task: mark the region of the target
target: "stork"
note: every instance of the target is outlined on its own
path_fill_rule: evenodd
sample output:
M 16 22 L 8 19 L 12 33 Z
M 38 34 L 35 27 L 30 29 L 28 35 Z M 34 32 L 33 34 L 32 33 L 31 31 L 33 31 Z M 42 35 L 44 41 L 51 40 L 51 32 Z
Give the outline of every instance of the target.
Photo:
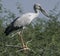
M 49 17 L 49 15 L 44 11 L 46 10 L 43 10 L 41 6 L 39 5 L 41 4 L 36 3 L 36 5 L 35 3 L 33 7 L 35 12 L 33 13 L 28 13 L 24 14 L 20 17 L 18 17 L 12 22 L 11 23 L 6 29 L 4 33 L 6 34 L 6 36 L 10 34 L 12 32 L 19 29 L 23 29 L 23 28 L 31 23 L 34 18 L 38 17 L 39 13 L 40 10 L 45 16 Z

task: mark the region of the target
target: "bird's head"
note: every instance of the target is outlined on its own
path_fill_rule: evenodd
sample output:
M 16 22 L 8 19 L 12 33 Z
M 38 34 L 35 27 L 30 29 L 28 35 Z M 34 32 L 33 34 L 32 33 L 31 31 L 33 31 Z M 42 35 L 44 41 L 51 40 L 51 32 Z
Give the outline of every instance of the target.
M 40 4 L 36 3 L 35 5 L 34 3 L 34 9 L 36 13 L 38 9 L 39 11 L 41 8 Z
M 49 15 L 44 11 L 46 10 L 42 9 L 41 5 L 37 3 L 35 4 L 34 5 L 34 9 L 37 14 L 37 10 L 40 10 L 45 16 L 49 17 Z

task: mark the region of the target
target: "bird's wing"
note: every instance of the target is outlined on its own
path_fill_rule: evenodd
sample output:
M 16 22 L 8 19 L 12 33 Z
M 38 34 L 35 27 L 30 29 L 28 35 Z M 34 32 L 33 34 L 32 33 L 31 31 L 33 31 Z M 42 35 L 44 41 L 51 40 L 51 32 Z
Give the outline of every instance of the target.
M 25 14 L 23 15 L 14 22 L 14 26 L 20 26 L 18 27 L 22 26 L 27 25 L 30 23 L 30 16 L 27 14 Z
M 19 17 L 15 18 L 11 23 L 13 26 L 14 24 L 14 23 Z

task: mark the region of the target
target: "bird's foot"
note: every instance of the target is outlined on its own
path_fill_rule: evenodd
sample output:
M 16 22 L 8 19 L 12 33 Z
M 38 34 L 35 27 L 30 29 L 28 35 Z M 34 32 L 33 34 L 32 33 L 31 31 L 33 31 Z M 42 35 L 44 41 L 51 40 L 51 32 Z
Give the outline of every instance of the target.
M 24 53 L 28 53 L 26 52 L 30 50 L 30 49 L 27 45 L 23 45 L 23 49 Z
M 22 52 L 26 53 L 31 50 L 30 49 L 30 48 L 25 45 L 25 46 L 22 47 L 22 49 L 15 51 L 18 52 Z

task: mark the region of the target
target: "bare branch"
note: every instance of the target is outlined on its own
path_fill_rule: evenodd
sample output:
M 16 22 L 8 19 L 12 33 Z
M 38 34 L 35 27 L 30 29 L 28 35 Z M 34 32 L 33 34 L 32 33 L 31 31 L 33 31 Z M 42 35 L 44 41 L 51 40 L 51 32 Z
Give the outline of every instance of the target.
M 18 48 L 22 49 L 22 47 L 15 45 L 5 45 L 5 47 L 7 47 Z

